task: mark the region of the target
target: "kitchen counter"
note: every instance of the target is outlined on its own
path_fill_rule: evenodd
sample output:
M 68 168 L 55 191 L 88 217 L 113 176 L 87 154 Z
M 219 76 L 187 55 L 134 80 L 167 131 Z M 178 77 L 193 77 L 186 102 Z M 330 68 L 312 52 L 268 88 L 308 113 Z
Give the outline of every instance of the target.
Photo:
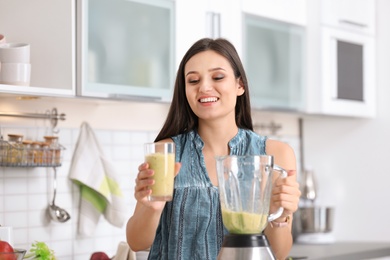
M 292 251 L 291 249 L 290 255 L 292 258 L 307 257 L 307 259 L 321 259 L 344 260 L 348 260 L 371 259 L 389 256 L 390 258 L 390 243 L 358 242 L 339 242 L 331 244 L 293 244 Z

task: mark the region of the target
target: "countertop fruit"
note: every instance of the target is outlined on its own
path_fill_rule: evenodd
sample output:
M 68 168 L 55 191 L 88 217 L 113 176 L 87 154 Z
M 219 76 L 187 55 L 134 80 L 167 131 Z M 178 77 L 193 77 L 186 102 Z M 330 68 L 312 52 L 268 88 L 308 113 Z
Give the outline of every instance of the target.
M 17 259 L 14 253 L 14 250 L 12 246 L 6 241 L 4 241 L 0 240 L 0 260 L 15 260 Z M 6 253 L 7 254 L 2 254 L 2 253 Z

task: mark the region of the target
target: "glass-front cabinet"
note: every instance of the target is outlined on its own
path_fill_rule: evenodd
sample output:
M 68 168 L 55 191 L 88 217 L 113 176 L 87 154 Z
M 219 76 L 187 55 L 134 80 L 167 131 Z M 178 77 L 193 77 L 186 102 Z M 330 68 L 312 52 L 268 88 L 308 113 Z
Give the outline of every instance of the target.
M 76 83 L 76 70 L 75 66 L 76 54 L 75 43 L 76 39 L 75 20 L 76 9 L 75 6 L 75 0 L 59 0 L 55 1 L 47 0 L 34 1 L 14 0 L 10 1 L 6 0 L 0 0 L 0 32 L 5 38 L 5 42 L 0 44 L 29 44 L 29 49 L 28 62 L 24 61 L 23 63 L 29 64 L 30 69 L 29 80 L 28 84 L 20 85 L 13 81 L 6 84 L 0 84 L 0 93 L 23 95 L 62 96 L 71 97 L 75 95 Z M 22 69 L 20 66 L 16 67 L 13 60 L 7 62 L 7 67 L 16 70 Z M 3 73 L 5 73 L 5 62 L 3 59 Z
M 175 9 L 174 2 L 169 0 L 132 0 L 128 1 L 118 0 L 87 0 L 78 2 L 79 14 L 78 35 L 78 95 L 85 96 L 111 98 L 162 101 L 170 100 L 175 66 L 174 62 L 175 56 Z
M 243 60 L 246 68 L 251 96 L 251 101 L 254 108 L 277 110 L 290 110 L 299 111 L 304 110 L 305 102 L 305 37 L 304 28 L 300 26 L 248 14 L 244 14 L 244 55 Z
M 246 13 L 280 21 L 303 26 L 307 25 L 307 0 L 278 0 L 274 1 L 266 0 L 239 0 L 242 4 L 242 11 Z M 329 1 L 325 0 L 323 1 Z

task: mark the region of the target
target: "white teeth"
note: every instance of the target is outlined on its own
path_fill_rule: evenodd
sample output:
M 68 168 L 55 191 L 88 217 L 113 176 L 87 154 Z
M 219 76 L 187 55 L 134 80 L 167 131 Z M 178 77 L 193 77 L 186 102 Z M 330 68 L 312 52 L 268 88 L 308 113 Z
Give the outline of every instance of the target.
M 210 97 L 208 98 L 203 98 L 199 100 L 201 103 L 210 102 L 215 102 L 219 99 L 215 97 Z

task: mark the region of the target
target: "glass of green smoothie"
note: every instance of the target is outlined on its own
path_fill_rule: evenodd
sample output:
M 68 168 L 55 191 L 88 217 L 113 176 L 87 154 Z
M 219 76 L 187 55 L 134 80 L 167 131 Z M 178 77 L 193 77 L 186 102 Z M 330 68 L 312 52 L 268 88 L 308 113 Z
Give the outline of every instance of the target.
M 155 181 L 154 185 L 150 187 L 152 191 L 151 195 L 147 198 L 151 201 L 171 201 L 173 196 L 174 184 L 174 178 L 175 156 L 175 144 L 172 142 L 167 142 L 163 143 L 147 143 L 144 145 L 145 153 L 145 160 L 149 165 L 149 169 L 154 170 L 154 174 L 152 177 Z

